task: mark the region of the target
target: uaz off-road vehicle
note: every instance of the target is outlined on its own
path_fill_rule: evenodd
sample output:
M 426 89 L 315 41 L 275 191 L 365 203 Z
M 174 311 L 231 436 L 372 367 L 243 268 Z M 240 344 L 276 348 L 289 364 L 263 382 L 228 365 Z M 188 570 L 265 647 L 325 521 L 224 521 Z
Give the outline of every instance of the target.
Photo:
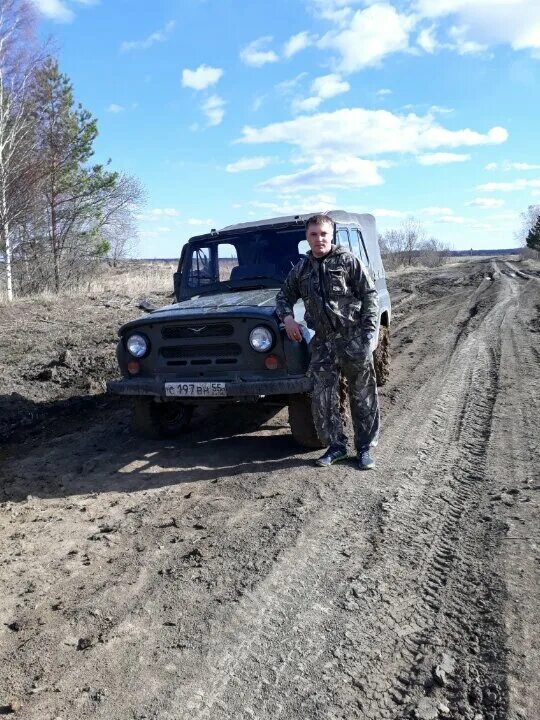
M 306 325 L 301 343 L 289 341 L 275 313 L 275 296 L 289 271 L 309 249 L 306 239 L 305 222 L 309 214 L 234 225 L 192 238 L 183 248 L 174 282 L 175 302 L 120 327 L 117 355 L 123 379 L 108 382 L 109 392 L 135 396 L 133 424 L 136 431 L 152 435 L 172 435 L 186 428 L 196 405 L 205 403 L 264 402 L 289 405 L 289 419 L 293 437 L 305 447 L 321 447 L 312 420 L 310 402 L 311 382 L 306 376 L 313 333 Z M 372 346 L 378 382 L 383 385 L 388 375 L 388 334 L 391 317 L 391 310 L 373 215 L 333 211 L 326 213 L 336 224 L 335 243 L 349 249 L 360 258 L 375 283 L 379 298 L 379 326 Z M 295 319 L 303 324 L 305 308 L 300 300 L 295 307 Z

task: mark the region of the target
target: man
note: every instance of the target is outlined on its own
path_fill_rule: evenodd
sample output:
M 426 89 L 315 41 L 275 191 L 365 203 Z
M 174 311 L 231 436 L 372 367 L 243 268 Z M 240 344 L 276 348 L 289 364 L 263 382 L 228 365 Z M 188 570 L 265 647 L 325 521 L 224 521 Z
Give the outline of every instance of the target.
M 339 378 L 341 372 L 347 380 L 359 468 L 365 470 L 373 468 L 375 464 L 369 449 L 377 444 L 379 428 L 379 413 L 376 380 L 370 345 L 376 330 L 378 318 L 378 299 L 375 287 L 359 259 L 346 249 L 333 244 L 335 227 L 330 217 L 316 214 L 306 222 L 306 234 L 310 252 L 289 272 L 283 287 L 277 295 L 277 314 L 284 324 L 288 339 L 298 342 L 302 339 L 301 326 L 294 320 L 293 306 L 300 297 L 305 302 L 305 323 L 316 332 L 311 342 L 311 360 L 308 373 L 313 379 L 312 405 L 313 417 L 318 436 L 329 449 L 316 461 L 319 466 L 328 466 L 347 458 L 347 438 L 343 430 L 339 399 Z

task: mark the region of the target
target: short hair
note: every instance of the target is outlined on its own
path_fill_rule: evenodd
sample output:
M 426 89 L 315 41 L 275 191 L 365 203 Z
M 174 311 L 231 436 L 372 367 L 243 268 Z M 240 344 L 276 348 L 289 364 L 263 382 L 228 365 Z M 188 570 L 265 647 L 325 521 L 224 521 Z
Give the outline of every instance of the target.
M 306 232 L 310 225 L 322 225 L 326 223 L 330 224 L 334 230 L 335 228 L 335 224 L 331 217 L 327 215 L 321 214 L 316 214 L 307 219 L 305 224 Z

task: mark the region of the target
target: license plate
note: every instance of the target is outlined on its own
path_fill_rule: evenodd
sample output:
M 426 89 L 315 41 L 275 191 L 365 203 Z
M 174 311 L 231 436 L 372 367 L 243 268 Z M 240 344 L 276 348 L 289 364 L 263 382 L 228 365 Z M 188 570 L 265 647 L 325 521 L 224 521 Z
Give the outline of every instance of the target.
M 226 396 L 226 388 L 225 383 L 215 382 L 169 382 L 165 384 L 165 395 L 168 397 L 205 397 Z

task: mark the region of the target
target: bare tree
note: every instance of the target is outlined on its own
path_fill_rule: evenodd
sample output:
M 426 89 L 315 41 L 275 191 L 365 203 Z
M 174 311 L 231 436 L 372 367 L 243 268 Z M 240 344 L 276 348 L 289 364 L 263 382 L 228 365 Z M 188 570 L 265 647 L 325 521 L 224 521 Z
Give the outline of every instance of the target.
M 7 297 L 10 302 L 13 298 L 12 264 L 17 224 L 24 213 L 31 195 L 33 122 L 28 109 L 29 95 L 39 57 L 33 44 L 35 20 L 31 4 L 26 0 L 1 0 L 0 5 L 0 244 L 5 251 Z
M 449 247 L 434 237 L 427 238 L 426 231 L 418 219 L 409 216 L 399 228 L 387 230 L 379 239 L 381 251 L 385 259 L 385 264 L 392 269 L 405 265 L 409 266 L 421 263 L 428 266 L 440 264 L 448 254 Z
M 527 238 L 532 227 L 534 227 L 540 217 L 540 205 L 529 205 L 526 211 L 521 213 L 521 220 L 522 224 L 520 229 L 515 234 L 515 238 L 521 245 L 526 246 L 527 244 Z
M 407 265 L 411 265 L 414 264 L 415 256 L 426 239 L 426 233 L 420 221 L 412 216 L 409 216 L 404 222 L 402 226 L 403 239 L 404 243 L 403 251 L 405 260 Z
M 106 256 L 112 266 L 116 267 L 119 261 L 125 258 L 134 251 L 138 243 L 138 232 L 134 218 L 134 213 L 145 200 L 145 192 L 137 179 L 127 175 L 120 175 L 113 191 L 109 193 L 105 206 L 100 232 L 103 242 L 107 245 Z

